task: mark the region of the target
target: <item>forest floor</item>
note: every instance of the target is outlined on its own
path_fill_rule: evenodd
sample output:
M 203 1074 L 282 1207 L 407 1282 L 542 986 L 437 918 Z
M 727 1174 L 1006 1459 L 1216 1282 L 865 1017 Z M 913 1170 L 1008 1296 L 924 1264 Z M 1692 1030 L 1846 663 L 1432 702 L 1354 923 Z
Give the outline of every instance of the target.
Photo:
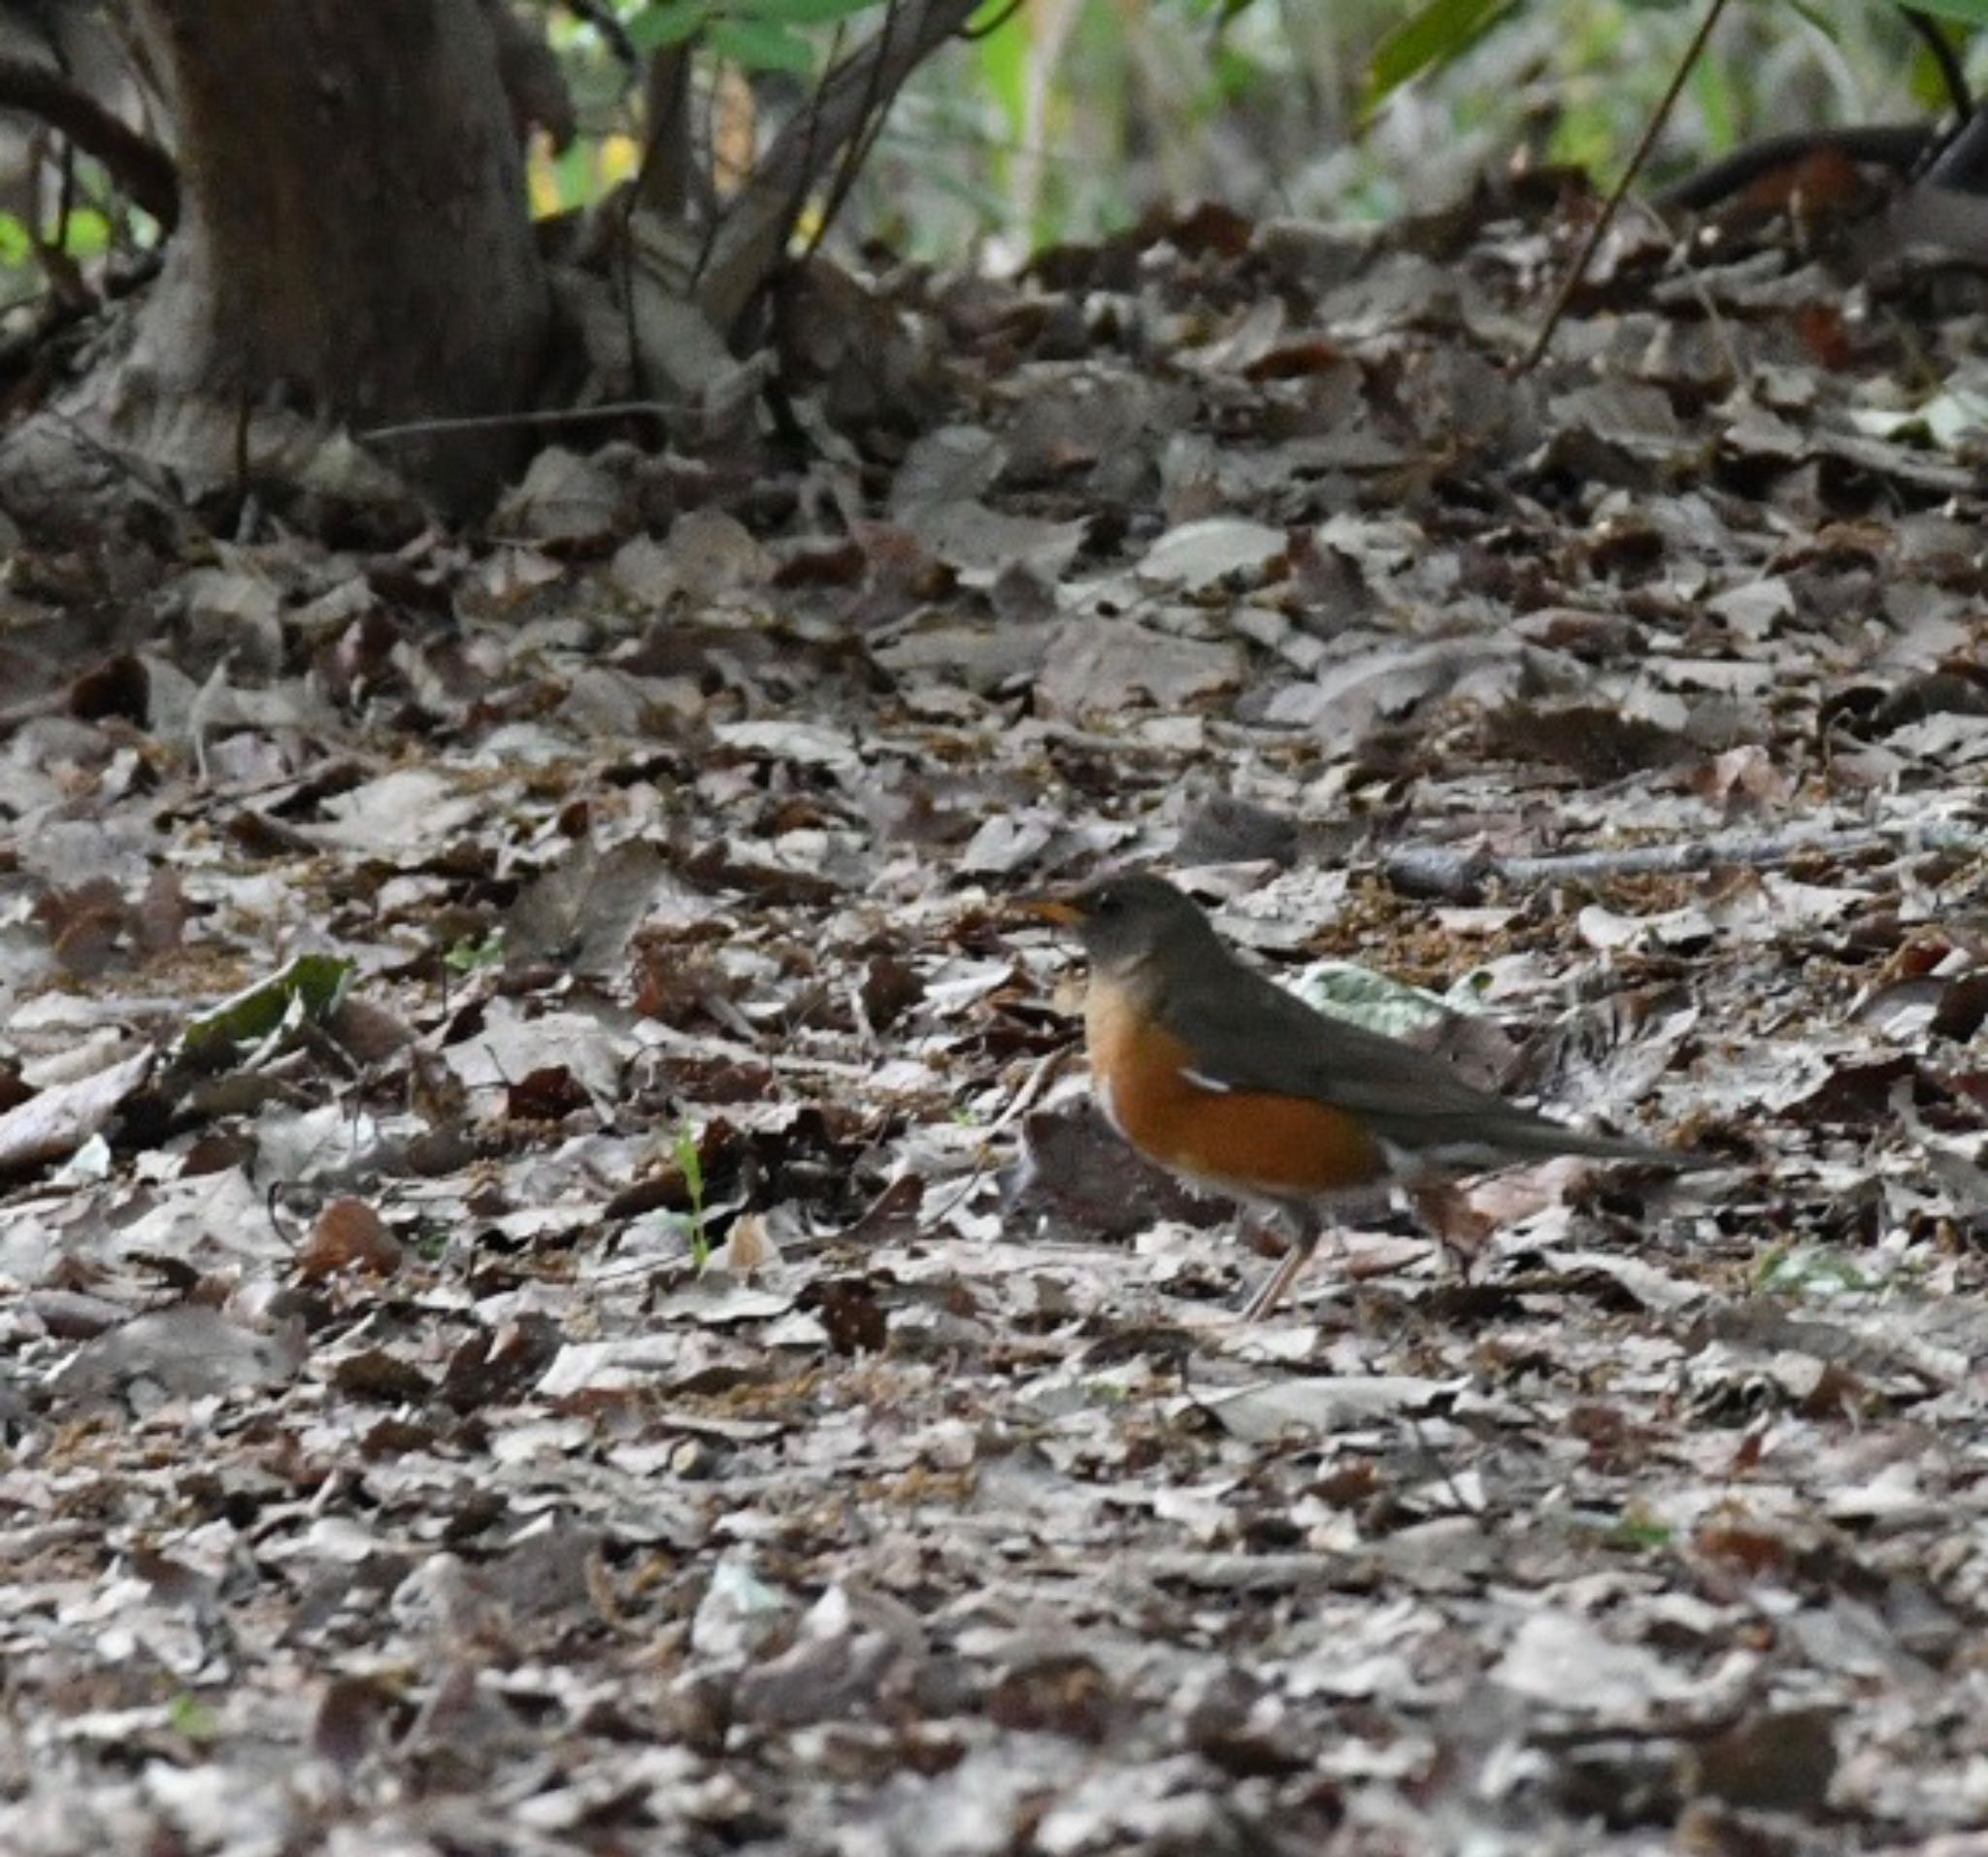
M 1448 220 L 1374 237 L 1201 214 L 1051 262 L 1028 284 L 908 275 L 812 314 L 808 462 L 549 451 L 482 535 L 344 547 L 294 519 L 174 548 L 18 549 L 9 578 L 0 779 L 0 1851 L 777 1852 L 895 1855 L 1988 1850 L 1988 654 L 1981 276 L 1727 230 L 1688 245 L 1632 218 L 1535 373 L 1514 375 L 1570 244 L 1553 200 L 1486 197 Z M 1269 1266 L 1230 1216 L 1134 1163 L 1083 1097 L 1076 951 L 1015 902 L 1119 865 L 1179 875 L 1265 967 L 1565 1115 L 1703 1149 L 1721 1165 L 1674 1181 L 1564 1162 L 1478 1184 L 1469 1261 L 1403 1222 L 1346 1231 L 1266 1325 L 1233 1313 Z

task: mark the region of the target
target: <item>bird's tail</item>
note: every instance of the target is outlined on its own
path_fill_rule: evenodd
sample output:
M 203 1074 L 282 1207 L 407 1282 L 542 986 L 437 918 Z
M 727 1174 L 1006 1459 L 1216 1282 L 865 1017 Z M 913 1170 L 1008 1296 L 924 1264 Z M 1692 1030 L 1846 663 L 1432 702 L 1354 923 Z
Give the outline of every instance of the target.
M 1714 1157 L 1687 1149 L 1579 1130 L 1542 1116 L 1527 1115 L 1495 1129 L 1495 1139 L 1514 1150 L 1546 1158 L 1560 1154 L 1639 1163 L 1680 1171 L 1693 1171 L 1720 1165 Z

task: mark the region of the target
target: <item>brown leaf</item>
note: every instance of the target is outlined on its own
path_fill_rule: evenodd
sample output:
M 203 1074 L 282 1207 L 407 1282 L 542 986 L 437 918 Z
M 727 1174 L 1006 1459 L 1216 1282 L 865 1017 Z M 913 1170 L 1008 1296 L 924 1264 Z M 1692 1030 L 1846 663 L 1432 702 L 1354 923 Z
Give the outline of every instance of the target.
M 385 1726 L 402 1707 L 400 1699 L 381 1682 L 369 1676 L 339 1675 L 326 1685 L 311 1727 L 311 1751 L 343 1772 L 350 1773 L 384 1737 Z
M 343 1357 L 336 1362 L 329 1376 L 331 1384 L 340 1392 L 359 1399 L 417 1403 L 429 1398 L 433 1390 L 427 1376 L 411 1361 L 377 1345 Z
M 591 1107 L 591 1098 L 568 1066 L 561 1064 L 536 1068 L 511 1086 L 507 1093 L 507 1114 L 512 1120 L 552 1124 Z
M 69 712 L 80 720 L 98 721 L 116 717 L 141 727 L 147 722 L 151 681 L 143 662 L 133 654 L 125 651 L 108 659 L 77 678 L 70 687 Z
M 854 1277 L 841 1277 L 819 1280 L 803 1292 L 799 1306 L 817 1314 L 837 1354 L 880 1354 L 888 1342 L 888 1316 L 870 1278 Z
M 1737 1807 L 1757 1811 L 1807 1815 L 1823 1808 L 1837 1770 L 1836 1711 L 1826 1707 L 1762 1712 L 1695 1748 L 1694 1766 L 1699 1786 Z
M 365 1202 L 354 1198 L 338 1198 L 325 1205 L 296 1258 L 299 1274 L 311 1281 L 352 1268 L 385 1276 L 400 1268 L 402 1249 L 375 1210 Z
M 1015 1732 L 1059 1734 L 1083 1741 L 1102 1742 L 1109 1734 L 1116 1704 L 1108 1675 L 1092 1659 L 1079 1653 L 1053 1654 L 1005 1672 L 989 1691 L 986 1706 L 988 1718 L 998 1726 Z

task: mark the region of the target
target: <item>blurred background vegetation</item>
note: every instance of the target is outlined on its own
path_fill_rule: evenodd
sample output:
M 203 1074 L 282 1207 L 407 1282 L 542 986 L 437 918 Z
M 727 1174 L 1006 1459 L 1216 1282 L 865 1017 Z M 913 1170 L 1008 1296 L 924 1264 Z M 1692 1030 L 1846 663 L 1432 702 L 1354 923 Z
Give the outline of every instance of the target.
M 1252 214 L 1376 220 L 1444 205 L 1486 169 L 1515 162 L 1578 164 L 1607 184 L 1618 172 L 1704 11 L 1695 0 L 1028 0 L 985 9 L 980 36 L 954 44 L 915 75 L 887 118 L 841 215 L 839 237 L 878 241 L 907 257 L 1013 268 L 1044 244 L 1094 239 L 1129 225 L 1154 206 L 1215 198 Z M 694 44 L 697 117 L 720 196 L 780 123 L 806 105 L 811 81 L 884 17 L 883 0 L 589 0 L 585 8 L 547 7 L 541 16 L 578 106 L 580 134 L 563 152 L 537 144 L 529 161 L 534 209 L 543 215 L 589 205 L 634 173 L 642 158 L 642 61 L 661 45 Z M 1922 39 L 1882 0 L 1736 0 L 1692 77 L 1645 179 L 1655 186 L 1764 134 L 1847 123 L 1938 117 L 1947 101 Z M 156 233 L 85 159 L 51 152 L 49 134 L 17 117 L 0 145 L 0 302 L 10 306 L 141 263 Z M 1972 77 L 1985 63 L 1980 44 L 1950 28 Z M 127 83 L 127 115 L 143 110 Z
M 1705 11 L 1701 0 L 1033 0 L 985 10 L 986 37 L 954 46 L 911 81 L 847 207 L 845 229 L 914 257 L 1013 265 L 1044 244 L 1095 238 L 1132 223 L 1153 206 L 1214 197 L 1253 215 L 1381 219 L 1445 205 L 1485 169 L 1514 160 L 1581 165 L 1606 184 L 1615 177 Z M 1895 7 L 1867 0 L 1743 0 L 1729 8 L 1669 125 L 1646 180 L 1658 185 L 1763 135 L 1833 124 L 1937 117 L 1948 102 L 1926 48 Z M 539 167 L 545 204 L 579 201 L 637 159 L 631 106 L 597 29 L 569 21 L 559 41 L 577 66 L 594 146 Z M 801 88 L 730 70 L 747 110 L 793 107 Z M 1417 46 L 1440 53 L 1435 65 L 1382 95 L 1385 76 Z M 705 74 L 706 108 L 722 123 L 726 77 Z M 619 9 L 632 28 L 655 9 L 637 3 Z M 1956 25 L 1964 65 L 1984 63 Z

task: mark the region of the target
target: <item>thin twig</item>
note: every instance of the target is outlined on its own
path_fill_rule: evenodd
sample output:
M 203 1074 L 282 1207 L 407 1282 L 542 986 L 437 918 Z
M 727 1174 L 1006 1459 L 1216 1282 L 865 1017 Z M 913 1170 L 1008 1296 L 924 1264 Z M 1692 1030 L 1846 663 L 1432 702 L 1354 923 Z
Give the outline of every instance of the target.
M 1988 845 L 1988 836 L 1978 824 L 1936 822 L 1915 825 L 1793 830 L 1778 835 L 1718 834 L 1701 840 L 1502 859 L 1477 849 L 1415 846 L 1389 852 L 1380 862 L 1381 875 L 1395 887 L 1415 895 L 1466 897 L 1480 893 L 1490 883 L 1519 890 L 1554 881 L 1598 881 L 1632 876 L 1683 875 L 1723 867 L 1763 869 L 1817 854 L 1843 856 L 1874 851 L 1937 851 L 1978 856 Z
M 22 110 L 41 118 L 101 163 L 129 197 L 169 231 L 178 220 L 180 177 L 170 154 L 73 84 L 59 70 L 19 57 L 0 57 L 0 108 Z
M 887 106 L 914 69 L 970 19 L 980 0 L 901 0 L 902 30 L 875 40 L 824 79 L 804 116 L 788 123 L 754 166 L 752 177 L 727 209 L 710 262 L 702 271 L 696 298 L 714 327 L 730 331 L 784 251 L 792 201 L 813 183 L 817 153 L 841 148 L 880 103 Z
M 1729 0 L 1710 0 L 1706 12 L 1650 116 L 1621 177 L 1590 227 L 1572 267 L 1563 280 L 1536 340 L 1514 372 L 1528 373 L 1541 360 L 1600 243 L 1609 227 L 1631 184 L 1643 166 L 1685 83 Z
M 845 201 L 858 174 L 866 168 L 884 116 L 876 108 L 880 89 L 883 65 L 880 57 L 872 64 L 872 81 L 856 124 L 843 145 L 843 157 L 825 194 L 823 204 L 803 259 L 812 260 L 822 244 Z M 897 24 L 900 0 L 887 0 L 878 37 L 885 49 Z
M 1013 1097 L 986 1132 L 975 1165 L 964 1184 L 939 1210 L 921 1217 L 921 1229 L 933 1231 L 975 1194 L 989 1171 L 992 1139 L 1039 1101 L 1057 1075 L 1074 1056 L 1078 1047 L 1073 1043 L 1050 1052 L 1034 1067 Z
M 362 444 L 413 437 L 514 428 L 520 425 L 567 425 L 606 418 L 642 415 L 669 419 L 679 416 L 688 409 L 654 400 L 608 402 L 581 408 L 530 410 L 509 413 L 415 420 L 368 429 L 355 435 Z

